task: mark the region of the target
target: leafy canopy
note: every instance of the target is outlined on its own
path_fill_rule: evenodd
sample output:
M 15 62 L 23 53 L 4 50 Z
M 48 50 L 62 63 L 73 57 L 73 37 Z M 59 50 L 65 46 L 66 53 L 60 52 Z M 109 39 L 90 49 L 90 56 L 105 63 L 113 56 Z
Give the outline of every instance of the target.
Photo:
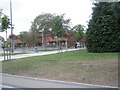
M 79 24 L 75 26 L 71 29 L 75 32 L 75 39 L 78 41 L 82 39 L 83 37 L 84 31 L 83 33 L 84 29 L 84 26 L 83 26 Z
M 2 18 L 2 30 L 1 28 L 0 32 L 2 32 L 6 31 L 9 27 L 10 23 L 10 19 L 6 16 L 5 16 L 3 17 Z

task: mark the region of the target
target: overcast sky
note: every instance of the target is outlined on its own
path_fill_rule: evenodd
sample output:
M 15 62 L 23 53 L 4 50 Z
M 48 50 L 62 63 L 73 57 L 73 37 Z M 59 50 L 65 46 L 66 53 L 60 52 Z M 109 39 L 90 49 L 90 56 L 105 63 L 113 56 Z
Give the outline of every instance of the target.
M 12 2 L 12 8 L 13 6 L 12 10 L 13 18 L 14 29 L 13 33 L 17 35 L 19 34 L 19 32 L 23 31 L 27 31 L 29 30 L 31 26 L 31 22 L 33 22 L 36 17 L 37 16 L 41 14 L 42 13 L 53 13 L 51 14 L 55 13 L 61 15 L 61 14 L 65 14 L 65 18 L 67 19 L 71 19 L 71 22 L 73 26 L 79 24 L 81 24 L 87 26 L 87 21 L 89 21 L 90 16 L 92 12 L 92 2 L 91 4 L 90 0 L 11 0 Z M 3 13 L 6 15 L 10 16 L 10 0 L 0 0 L 0 8 L 3 9 Z M 0 33 L 0 36 L 5 36 L 5 33 Z M 10 29 L 8 29 L 8 35 L 10 35 Z

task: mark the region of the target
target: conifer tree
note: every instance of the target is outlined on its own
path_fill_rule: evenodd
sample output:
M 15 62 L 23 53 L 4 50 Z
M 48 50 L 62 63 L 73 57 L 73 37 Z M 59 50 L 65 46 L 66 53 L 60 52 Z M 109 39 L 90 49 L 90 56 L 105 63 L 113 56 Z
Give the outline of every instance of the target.
M 119 5 L 118 2 L 111 3 L 105 2 L 94 3 L 95 7 L 93 9 L 92 18 L 89 22 L 88 29 L 86 33 L 87 44 L 86 45 L 89 52 L 98 52 L 96 53 L 101 52 L 120 52 L 120 24 L 118 23 L 118 19 L 117 15 L 119 14 L 120 8 L 117 8 L 116 5 L 120 7 L 120 3 Z

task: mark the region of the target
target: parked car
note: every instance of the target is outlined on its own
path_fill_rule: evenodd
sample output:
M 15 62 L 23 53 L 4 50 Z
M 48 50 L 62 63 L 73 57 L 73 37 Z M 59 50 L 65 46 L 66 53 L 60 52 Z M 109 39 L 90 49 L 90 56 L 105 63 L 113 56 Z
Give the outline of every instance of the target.
M 76 42 L 75 47 L 76 48 L 80 48 L 81 46 L 79 42 Z

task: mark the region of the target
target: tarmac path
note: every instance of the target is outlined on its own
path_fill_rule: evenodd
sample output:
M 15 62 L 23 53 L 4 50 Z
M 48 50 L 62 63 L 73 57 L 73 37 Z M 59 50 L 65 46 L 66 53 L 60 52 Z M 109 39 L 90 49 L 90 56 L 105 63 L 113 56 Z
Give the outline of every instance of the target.
M 12 54 L 11 59 L 15 59 L 28 57 L 37 56 L 45 55 L 54 54 L 62 52 L 67 52 L 65 51 L 67 50 L 58 50 L 54 51 L 43 51 L 36 53 L 37 52 L 26 54 L 13 55 Z M 0 61 L 3 61 L 4 60 L 4 56 L 0 56 Z M 78 50 L 80 49 L 68 49 L 67 51 L 70 51 Z M 79 48 L 82 49 L 86 49 L 84 48 Z

